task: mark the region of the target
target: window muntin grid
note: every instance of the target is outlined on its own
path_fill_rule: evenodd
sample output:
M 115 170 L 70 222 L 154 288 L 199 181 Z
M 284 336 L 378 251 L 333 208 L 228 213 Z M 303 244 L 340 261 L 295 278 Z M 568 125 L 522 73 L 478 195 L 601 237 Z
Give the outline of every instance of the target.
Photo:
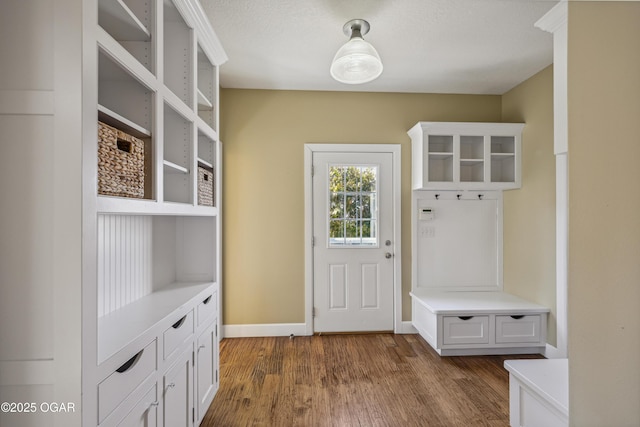
M 378 247 L 378 165 L 333 165 L 329 167 L 328 240 L 329 247 L 339 248 L 350 247 Z

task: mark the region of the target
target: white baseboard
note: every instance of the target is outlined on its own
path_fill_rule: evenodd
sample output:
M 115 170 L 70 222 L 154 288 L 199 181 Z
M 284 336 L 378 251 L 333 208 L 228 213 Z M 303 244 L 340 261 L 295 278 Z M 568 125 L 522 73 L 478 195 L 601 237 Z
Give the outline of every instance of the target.
M 223 337 L 230 338 L 259 337 L 282 336 L 291 336 L 289 335 L 300 336 L 309 335 L 307 332 L 306 324 L 302 323 L 291 323 L 287 324 L 245 324 L 223 325 Z
M 306 323 L 289 323 L 287 324 L 235 324 L 222 326 L 223 337 L 230 338 L 258 337 L 281 336 L 289 336 L 293 334 L 295 336 L 303 336 L 312 335 L 312 332 L 308 332 Z M 418 333 L 410 321 L 404 321 L 399 324 L 399 330 L 395 333 L 402 334 L 414 334 Z
M 395 332 L 398 334 L 416 334 L 418 333 L 417 329 L 413 326 L 412 321 L 402 321 L 399 326 L 399 330 Z

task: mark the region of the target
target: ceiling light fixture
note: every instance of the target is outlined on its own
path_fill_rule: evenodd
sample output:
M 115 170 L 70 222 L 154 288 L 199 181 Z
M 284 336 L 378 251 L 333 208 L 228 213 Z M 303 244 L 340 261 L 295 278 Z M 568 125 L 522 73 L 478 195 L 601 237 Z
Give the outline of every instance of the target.
M 343 31 L 351 39 L 346 43 L 337 51 L 330 68 L 331 76 L 336 80 L 342 83 L 351 84 L 360 84 L 369 82 L 380 76 L 383 70 L 383 66 L 379 55 L 374 47 L 369 43 L 364 40 L 362 36 L 366 34 L 370 29 L 370 25 L 366 20 L 360 19 L 354 19 L 349 21 L 344 25 Z

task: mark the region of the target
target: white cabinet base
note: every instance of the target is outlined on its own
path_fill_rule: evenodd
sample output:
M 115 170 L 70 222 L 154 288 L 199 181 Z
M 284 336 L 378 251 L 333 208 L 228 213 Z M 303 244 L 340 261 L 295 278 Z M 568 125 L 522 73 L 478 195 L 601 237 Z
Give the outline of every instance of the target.
M 505 367 L 510 373 L 509 382 L 510 398 L 510 426 L 515 427 L 533 427 L 537 426 L 554 427 L 564 427 L 569 425 L 568 420 L 568 359 L 539 360 L 515 360 L 505 361 Z
M 535 354 L 544 352 L 546 344 L 546 325 L 549 309 L 522 299 L 504 292 L 483 292 L 441 291 L 420 289 L 411 293 L 412 301 L 413 324 L 423 338 L 442 356 L 506 354 Z

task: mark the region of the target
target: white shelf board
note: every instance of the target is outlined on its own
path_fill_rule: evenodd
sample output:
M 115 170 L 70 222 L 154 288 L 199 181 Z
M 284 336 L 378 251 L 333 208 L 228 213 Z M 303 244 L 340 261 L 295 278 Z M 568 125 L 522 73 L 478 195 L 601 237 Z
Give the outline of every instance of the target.
M 164 160 L 163 163 L 164 172 L 166 173 L 183 174 L 188 174 L 189 170 L 188 169 L 184 167 L 171 162 L 167 160 Z
M 449 159 L 453 157 L 453 153 L 443 152 L 429 152 L 429 154 L 428 154 L 430 159 Z
M 151 136 L 151 131 L 137 124 L 102 105 L 98 105 L 98 119 L 106 124 L 121 130 L 139 138 L 146 138 Z
M 491 153 L 492 158 L 506 158 L 513 157 L 516 155 L 513 153 Z
M 198 295 L 206 292 L 215 282 L 207 282 L 205 283 L 174 283 L 162 289 L 156 291 L 138 300 L 104 316 L 98 318 L 98 364 L 103 362 L 123 348 L 141 337 L 156 324 L 174 311 L 178 309 Z
M 151 37 L 150 32 L 138 18 L 122 0 L 98 0 L 98 10 L 99 24 L 117 40 L 126 41 L 149 41 Z
M 197 111 L 195 111 L 191 108 L 177 95 L 168 87 L 162 86 L 160 90 L 165 103 L 168 106 L 176 113 L 186 120 L 192 122 L 197 117 Z
M 466 165 L 464 166 L 483 164 L 485 160 L 481 159 L 461 159 L 460 162 L 461 165 Z
M 202 165 L 207 167 L 213 169 L 213 164 L 203 159 L 198 157 L 197 162 Z
M 188 216 L 203 216 L 212 217 L 218 215 L 218 208 L 209 206 L 204 206 L 181 203 L 166 202 L 162 203 L 154 200 L 142 199 L 135 199 L 106 196 L 98 196 L 97 201 L 97 209 L 98 213 L 107 214 L 157 215 Z
M 212 128 L 210 124 L 204 121 L 201 117 L 197 116 L 196 119 L 196 124 L 198 131 L 198 137 L 204 136 L 208 138 L 213 142 L 218 140 L 218 135 L 216 131 Z
M 198 105 L 198 109 L 204 111 L 210 111 L 213 109 L 213 105 L 211 101 L 205 95 L 199 88 L 197 92 Z
M 103 80 L 133 79 L 149 90 L 153 91 L 162 86 L 153 73 L 143 65 L 128 51 L 103 28 L 98 27 L 96 37 L 101 53 L 105 54 L 112 64 L 107 64 L 106 70 L 104 67 L 100 69 L 100 79 Z

